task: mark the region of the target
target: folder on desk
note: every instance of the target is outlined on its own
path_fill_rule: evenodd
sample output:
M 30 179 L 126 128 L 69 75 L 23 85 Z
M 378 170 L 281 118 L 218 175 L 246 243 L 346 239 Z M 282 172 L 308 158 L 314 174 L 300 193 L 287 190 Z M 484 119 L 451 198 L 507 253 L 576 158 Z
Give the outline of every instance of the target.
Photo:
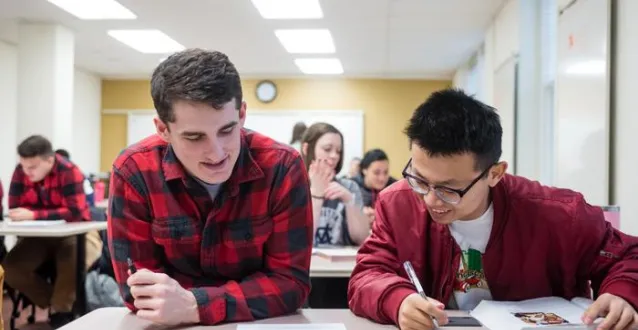
M 352 261 L 356 260 L 356 257 L 358 250 L 351 248 L 313 248 L 313 254 L 331 261 Z

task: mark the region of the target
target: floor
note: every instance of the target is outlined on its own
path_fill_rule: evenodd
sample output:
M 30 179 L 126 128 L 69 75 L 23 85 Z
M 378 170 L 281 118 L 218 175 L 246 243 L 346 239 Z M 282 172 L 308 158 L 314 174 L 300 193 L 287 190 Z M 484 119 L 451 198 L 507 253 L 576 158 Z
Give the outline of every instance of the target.
M 37 308 L 36 311 L 36 323 L 31 325 L 27 324 L 27 319 L 30 314 L 31 310 L 29 307 L 28 311 L 23 312 L 19 318 L 16 323 L 16 328 L 23 330 L 50 330 L 52 329 L 46 322 L 48 317 L 47 312 L 48 311 Z M 4 321 L 4 330 L 10 330 L 10 317 L 13 306 L 12 302 L 8 297 L 4 297 L 2 307 L 2 314 Z

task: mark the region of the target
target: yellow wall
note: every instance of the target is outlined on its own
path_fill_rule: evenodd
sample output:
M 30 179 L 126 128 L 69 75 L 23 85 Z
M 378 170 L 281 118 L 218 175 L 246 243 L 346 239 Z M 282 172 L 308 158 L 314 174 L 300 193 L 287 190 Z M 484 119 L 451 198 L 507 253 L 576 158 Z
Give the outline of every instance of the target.
M 387 80 L 366 79 L 284 79 L 275 81 L 278 87 L 278 96 L 272 103 L 263 104 L 256 100 L 255 93 L 256 80 L 243 81 L 244 95 L 249 111 L 251 107 L 266 110 L 307 109 L 311 110 L 342 109 L 360 109 L 364 111 L 364 150 L 380 148 L 386 151 L 390 159 L 392 176 L 398 177 L 409 157 L 408 142 L 402 131 L 413 110 L 433 92 L 450 86 L 450 81 Z M 102 109 L 153 109 L 148 81 L 131 81 L 103 80 L 102 85 Z M 125 114 L 102 114 L 101 170 L 109 171 L 113 160 L 126 145 L 127 121 Z

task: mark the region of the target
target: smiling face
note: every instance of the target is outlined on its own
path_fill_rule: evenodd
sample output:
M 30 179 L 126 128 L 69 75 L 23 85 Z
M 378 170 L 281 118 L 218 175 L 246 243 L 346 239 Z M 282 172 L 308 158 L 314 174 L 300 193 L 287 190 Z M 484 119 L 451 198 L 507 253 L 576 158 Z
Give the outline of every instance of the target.
M 371 163 L 367 168 L 362 170 L 364 177 L 364 182 L 365 186 L 371 188 L 375 190 L 381 190 L 385 188 L 388 182 L 389 178 L 389 160 L 379 160 Z
M 445 156 L 440 155 L 432 156 L 414 143 L 411 150 L 412 160 L 411 166 L 406 170 L 411 174 L 428 183 L 430 187 L 442 187 L 457 190 L 465 190 L 476 178 L 482 175 L 482 169 L 477 171 L 474 155 L 467 153 Z M 488 208 L 490 201 L 490 188 L 496 185 L 503 176 L 507 167 L 507 163 L 501 162 L 491 167 L 486 177 L 478 180 L 463 196 L 458 204 L 452 204 L 443 200 L 431 189 L 427 195 L 421 195 L 433 220 L 441 224 L 449 224 L 457 220 L 473 220 L 479 218 Z
M 335 170 L 340 160 L 342 147 L 342 143 L 340 135 L 335 133 L 326 133 L 319 138 L 315 146 L 315 159 L 325 159 L 330 167 Z
M 236 109 L 236 103 L 233 99 L 218 110 L 204 103 L 183 101 L 178 101 L 173 104 L 174 121 L 166 123 L 156 118 L 155 123 L 159 135 L 167 142 L 171 144 L 176 156 L 189 174 L 204 182 L 211 184 L 224 183 L 231 175 L 241 149 L 241 129 L 244 124 L 246 112 L 246 105 L 242 102 L 240 109 Z

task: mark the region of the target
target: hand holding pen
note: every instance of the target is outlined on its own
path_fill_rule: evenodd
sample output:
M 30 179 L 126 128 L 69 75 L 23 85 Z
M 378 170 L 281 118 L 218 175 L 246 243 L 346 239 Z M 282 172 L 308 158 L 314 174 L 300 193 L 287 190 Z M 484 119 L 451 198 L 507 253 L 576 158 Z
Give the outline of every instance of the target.
M 448 318 L 444 310 L 444 304 L 436 300 L 426 296 L 422 287 L 410 262 L 406 260 L 404 267 L 408 276 L 418 292 L 410 295 L 405 298 L 399 307 L 398 324 L 401 330 L 407 330 L 435 329 L 438 326 L 442 326 L 448 323 Z

